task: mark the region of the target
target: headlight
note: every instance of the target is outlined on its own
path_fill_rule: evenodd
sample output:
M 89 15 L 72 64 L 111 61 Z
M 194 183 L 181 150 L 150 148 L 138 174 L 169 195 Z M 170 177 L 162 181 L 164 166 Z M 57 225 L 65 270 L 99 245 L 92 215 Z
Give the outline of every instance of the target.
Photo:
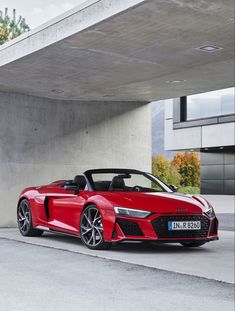
M 208 209 L 205 213 L 208 217 L 212 218 L 215 217 L 215 213 L 213 208 L 212 207 Z
M 152 213 L 147 211 L 141 210 L 132 209 L 121 207 L 114 207 L 114 208 L 116 215 L 129 217 L 144 218 L 145 218 L 151 214 Z

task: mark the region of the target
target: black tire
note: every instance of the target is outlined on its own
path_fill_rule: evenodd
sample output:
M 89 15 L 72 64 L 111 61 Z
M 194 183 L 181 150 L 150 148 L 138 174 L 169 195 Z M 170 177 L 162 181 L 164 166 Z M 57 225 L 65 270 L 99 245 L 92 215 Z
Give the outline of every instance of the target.
M 44 233 L 43 232 L 42 230 L 34 229 L 32 225 L 32 216 L 29 201 L 26 199 L 24 199 L 20 201 L 17 208 L 17 218 L 18 226 L 20 233 L 24 236 L 32 236 L 30 237 L 40 236 Z
M 103 230 L 102 217 L 100 213 L 98 208 L 94 205 L 93 204 L 88 206 L 83 210 L 80 220 L 80 237 L 83 244 L 87 247 L 94 250 L 104 250 L 109 249 L 112 245 L 113 244 L 109 242 L 105 242 L 103 234 Z
M 199 247 L 205 244 L 207 242 L 183 242 L 185 243 L 180 243 L 182 246 L 187 247 L 191 247 L 191 248 L 195 247 Z

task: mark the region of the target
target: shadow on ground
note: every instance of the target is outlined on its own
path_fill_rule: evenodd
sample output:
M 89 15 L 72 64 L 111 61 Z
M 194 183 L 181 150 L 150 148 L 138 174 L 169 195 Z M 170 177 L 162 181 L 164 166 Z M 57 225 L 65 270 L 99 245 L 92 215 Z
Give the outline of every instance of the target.
M 107 251 L 117 252 L 140 253 L 181 253 L 179 254 L 186 253 L 206 253 L 213 252 L 213 250 L 206 248 L 206 243 L 204 246 L 193 248 L 186 248 L 179 244 L 149 242 L 130 241 L 126 241 L 121 243 L 113 244 L 112 249 Z M 76 237 L 60 235 L 61 234 L 44 233 L 41 239 L 44 239 L 52 241 L 64 242 L 71 245 L 81 245 L 86 249 L 86 245 L 83 246 L 81 240 Z

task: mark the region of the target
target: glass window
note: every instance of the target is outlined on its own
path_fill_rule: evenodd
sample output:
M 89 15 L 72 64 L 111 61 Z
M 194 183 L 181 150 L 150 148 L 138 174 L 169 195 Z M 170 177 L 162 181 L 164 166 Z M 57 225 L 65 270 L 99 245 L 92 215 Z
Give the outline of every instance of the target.
M 165 192 L 163 191 L 172 192 L 169 188 L 159 180 L 153 176 L 149 174 L 139 173 L 131 173 L 127 172 L 115 173 L 116 172 L 101 173 L 93 173 L 91 176 L 94 188 L 94 190 L 99 191 L 123 191 L 146 192 Z
M 234 88 L 227 88 L 229 89 L 224 89 L 210 92 L 201 94 L 193 95 L 187 97 L 187 120 L 206 118 L 216 116 L 231 114 L 235 114 L 234 92 Z

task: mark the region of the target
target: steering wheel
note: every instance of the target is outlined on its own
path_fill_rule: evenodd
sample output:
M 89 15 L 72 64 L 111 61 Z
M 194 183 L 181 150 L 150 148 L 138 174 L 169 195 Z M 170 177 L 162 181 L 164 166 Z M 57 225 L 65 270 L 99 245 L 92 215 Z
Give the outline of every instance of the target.
M 136 191 L 140 192 L 142 188 L 143 187 L 137 185 L 133 187 L 132 190 L 132 191 Z

